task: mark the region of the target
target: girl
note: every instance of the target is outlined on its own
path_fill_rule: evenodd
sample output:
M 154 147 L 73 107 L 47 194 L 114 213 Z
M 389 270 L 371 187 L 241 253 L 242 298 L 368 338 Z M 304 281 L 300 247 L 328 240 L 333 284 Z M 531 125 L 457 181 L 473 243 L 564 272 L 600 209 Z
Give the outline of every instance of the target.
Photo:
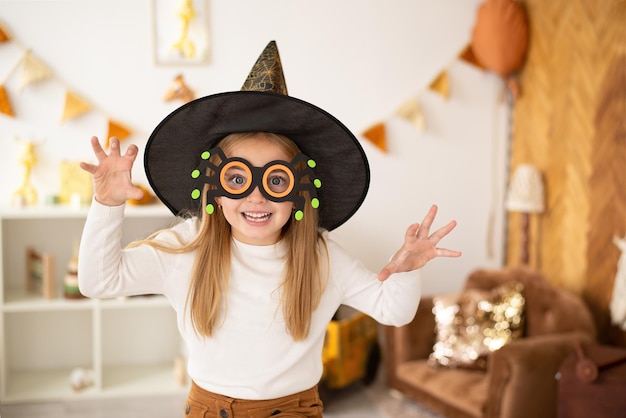
M 461 253 L 436 246 L 456 225 L 454 220 L 430 235 L 429 231 L 437 212 L 434 205 L 421 223 L 408 227 L 403 245 L 377 275 L 368 271 L 331 240 L 326 232 L 345 222 L 362 203 L 370 177 L 365 156 L 356 139 L 337 120 L 320 109 L 279 92 L 258 92 L 248 80 L 240 92 L 210 96 L 181 107 L 159 125 L 146 145 L 145 166 L 151 185 L 163 202 L 182 219 L 180 223 L 121 250 L 120 241 L 125 201 L 143 195 L 131 182 L 130 174 L 138 149 L 132 144 L 123 155 L 118 140 L 112 137 L 110 153 L 104 151 L 95 136 L 91 142 L 98 164 L 80 164 L 94 179 L 94 198 L 80 243 L 79 287 L 86 296 L 101 298 L 151 293 L 165 295 L 176 311 L 178 327 L 188 349 L 188 371 L 193 383 L 183 412 L 190 417 L 322 417 L 322 407 L 316 386 L 322 374 L 322 350 L 326 328 L 341 303 L 362 311 L 382 323 L 399 326 L 409 322 L 415 314 L 420 296 L 420 281 L 416 271 L 433 257 L 457 257 Z M 270 56 L 275 69 L 278 55 L 272 42 L 251 71 Z M 278 79 L 263 80 L 263 87 L 284 85 L 282 70 Z

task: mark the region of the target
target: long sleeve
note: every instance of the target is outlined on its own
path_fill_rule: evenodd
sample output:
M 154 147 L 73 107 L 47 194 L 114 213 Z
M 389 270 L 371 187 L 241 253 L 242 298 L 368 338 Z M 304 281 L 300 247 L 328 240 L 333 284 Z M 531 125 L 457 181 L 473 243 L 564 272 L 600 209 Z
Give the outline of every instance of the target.
M 174 260 L 171 255 L 157 250 L 147 245 L 142 245 L 132 249 L 122 249 L 121 241 L 124 216 L 124 206 L 111 207 L 100 204 L 94 199 L 88 214 L 82 236 L 79 251 L 78 277 L 80 290 L 84 295 L 95 298 L 105 298 L 144 294 L 165 294 L 165 280 Z
M 415 316 L 421 295 L 421 279 L 418 271 L 403 273 L 395 273 L 386 280 L 382 282 L 378 280 L 377 274 L 370 271 L 359 261 L 351 257 L 337 244 L 331 240 L 327 240 L 331 257 L 331 282 L 335 284 L 341 298 L 341 303 L 352 307 L 367 314 L 382 324 L 400 326 L 410 322 Z

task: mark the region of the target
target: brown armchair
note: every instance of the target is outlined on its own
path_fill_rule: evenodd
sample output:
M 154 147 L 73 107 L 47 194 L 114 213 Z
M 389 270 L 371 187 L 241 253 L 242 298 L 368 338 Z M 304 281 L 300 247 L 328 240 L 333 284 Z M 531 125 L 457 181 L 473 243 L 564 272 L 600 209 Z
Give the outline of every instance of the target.
M 596 331 L 590 311 L 580 298 L 549 283 L 540 273 L 524 267 L 515 267 L 496 270 L 477 270 L 466 280 L 465 289 L 489 290 L 508 281 L 515 280 L 524 284 L 525 310 L 525 332 L 523 338 L 515 340 L 489 355 L 486 371 L 432 366 L 426 363 L 435 343 L 435 319 L 433 313 L 433 297 L 423 297 L 414 320 L 408 325 L 401 327 L 384 327 L 386 374 L 388 385 L 436 412 L 450 418 L 554 418 L 557 413 L 557 383 L 555 376 L 563 360 L 573 349 L 575 341 L 590 342 L 595 340 Z

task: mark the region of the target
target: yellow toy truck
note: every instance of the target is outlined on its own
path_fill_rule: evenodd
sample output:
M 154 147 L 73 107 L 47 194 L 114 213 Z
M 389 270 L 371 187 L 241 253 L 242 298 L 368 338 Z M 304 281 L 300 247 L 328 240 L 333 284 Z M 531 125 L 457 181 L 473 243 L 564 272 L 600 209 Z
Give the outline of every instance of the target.
M 378 323 L 370 317 L 360 312 L 346 306 L 341 306 L 327 328 L 323 351 L 323 360 L 324 370 L 320 385 L 328 389 L 338 389 L 346 387 L 359 380 L 367 386 L 374 381 L 381 359 L 381 351 L 378 339 Z

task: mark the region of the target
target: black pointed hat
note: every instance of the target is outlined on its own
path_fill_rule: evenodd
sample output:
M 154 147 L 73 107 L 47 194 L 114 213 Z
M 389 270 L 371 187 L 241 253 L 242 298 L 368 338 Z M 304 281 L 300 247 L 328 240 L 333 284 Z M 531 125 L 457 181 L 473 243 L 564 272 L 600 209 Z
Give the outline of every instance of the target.
M 367 158 L 358 140 L 340 121 L 322 109 L 304 101 L 287 95 L 287 89 L 276 43 L 271 41 L 260 56 L 250 72 L 240 91 L 227 92 L 206 96 L 187 103 L 170 114 L 155 128 L 146 145 L 144 161 L 148 181 L 159 199 L 176 215 L 184 211 L 200 213 L 199 201 L 191 197 L 195 180 L 189 175 L 199 164 L 202 152 L 211 149 L 224 137 L 234 132 L 268 132 L 282 134 L 294 141 L 301 151 L 316 162 L 315 173 L 323 186 L 318 190 L 320 226 L 329 230 L 335 229 L 349 219 L 361 205 L 367 193 L 370 178 Z

